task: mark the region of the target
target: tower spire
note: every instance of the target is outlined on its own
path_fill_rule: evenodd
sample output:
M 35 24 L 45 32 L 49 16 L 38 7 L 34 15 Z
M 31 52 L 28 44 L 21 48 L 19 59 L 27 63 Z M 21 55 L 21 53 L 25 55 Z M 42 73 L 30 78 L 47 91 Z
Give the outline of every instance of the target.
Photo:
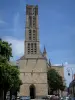
M 47 58 L 47 54 L 45 46 L 44 45 L 43 56 Z
M 46 50 L 45 46 L 44 45 L 44 49 L 43 53 L 47 53 Z
M 49 58 L 49 65 L 51 68 L 51 62 Z

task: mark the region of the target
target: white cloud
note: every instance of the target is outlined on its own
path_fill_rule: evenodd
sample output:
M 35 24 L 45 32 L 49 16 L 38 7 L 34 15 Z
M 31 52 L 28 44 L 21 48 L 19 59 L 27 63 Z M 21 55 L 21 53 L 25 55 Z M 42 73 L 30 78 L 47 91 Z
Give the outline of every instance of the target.
M 13 56 L 15 57 L 19 57 L 23 55 L 24 53 L 24 40 L 20 40 L 16 38 L 8 36 L 4 36 L 6 37 L 3 37 L 3 40 L 5 40 L 9 42 L 10 43 L 12 43 L 12 48 Z
M 3 40 L 7 41 L 12 44 L 12 50 L 13 56 L 12 60 L 15 60 L 13 59 L 17 60 L 15 58 L 20 57 L 24 54 L 24 40 L 20 40 L 14 37 L 10 36 L 7 36 L 3 37 Z M 43 47 L 41 43 L 40 48 L 42 48 Z

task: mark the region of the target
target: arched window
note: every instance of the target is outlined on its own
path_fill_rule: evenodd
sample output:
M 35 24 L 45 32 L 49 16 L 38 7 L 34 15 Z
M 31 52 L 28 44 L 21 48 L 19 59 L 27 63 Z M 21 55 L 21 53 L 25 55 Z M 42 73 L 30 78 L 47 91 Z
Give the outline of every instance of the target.
M 33 27 L 37 26 L 36 25 L 36 18 L 37 17 L 33 16 Z
M 33 54 L 33 43 L 31 43 L 31 54 Z
M 32 38 L 32 34 L 30 33 L 32 33 L 30 28 L 29 33 L 29 40 L 33 39 Z
M 32 25 L 32 16 L 29 16 L 29 27 L 33 26 Z
M 38 44 L 34 43 L 34 52 L 36 55 L 37 51 L 37 45 Z
M 30 54 L 30 43 L 28 43 L 28 54 Z

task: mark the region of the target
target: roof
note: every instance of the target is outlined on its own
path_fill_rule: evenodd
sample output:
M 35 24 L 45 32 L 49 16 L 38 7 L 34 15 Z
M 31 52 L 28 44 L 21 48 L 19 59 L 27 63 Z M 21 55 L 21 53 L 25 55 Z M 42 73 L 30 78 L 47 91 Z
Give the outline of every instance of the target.
M 37 58 L 39 59 L 43 59 L 47 60 L 46 56 L 45 58 L 42 52 L 40 50 L 40 54 L 41 56 Z M 27 59 L 26 57 L 25 59 L 25 55 L 24 55 L 20 57 L 21 58 L 16 61 Z M 33 58 L 28 58 L 29 59 L 35 59 Z
M 60 67 L 60 68 L 65 66 L 61 65 L 58 64 L 59 65 L 55 64 L 57 65 L 52 65 L 52 67 Z
M 19 57 L 21 58 L 16 61 L 22 60 L 26 59 L 25 58 L 24 54 L 23 56 Z

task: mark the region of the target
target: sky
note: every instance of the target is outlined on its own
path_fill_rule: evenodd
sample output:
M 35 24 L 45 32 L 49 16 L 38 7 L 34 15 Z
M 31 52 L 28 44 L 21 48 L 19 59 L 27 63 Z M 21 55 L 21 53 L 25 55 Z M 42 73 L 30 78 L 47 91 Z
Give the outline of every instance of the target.
M 13 54 L 13 60 L 15 60 L 22 56 L 24 53 L 24 49 L 25 31 L 25 25 L 26 15 L 25 17 L 26 11 L 26 4 L 31 4 L 38 5 L 39 9 L 39 29 L 40 47 L 41 51 L 43 51 L 44 45 L 46 48 L 47 54 L 52 64 L 61 64 L 67 62 L 69 66 L 70 63 L 70 67 L 72 64 L 74 69 L 75 61 L 75 26 L 75 0 L 0 0 L 0 37 L 5 40 L 12 44 Z M 71 78 L 70 79 L 71 81 Z

